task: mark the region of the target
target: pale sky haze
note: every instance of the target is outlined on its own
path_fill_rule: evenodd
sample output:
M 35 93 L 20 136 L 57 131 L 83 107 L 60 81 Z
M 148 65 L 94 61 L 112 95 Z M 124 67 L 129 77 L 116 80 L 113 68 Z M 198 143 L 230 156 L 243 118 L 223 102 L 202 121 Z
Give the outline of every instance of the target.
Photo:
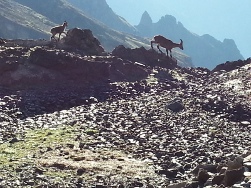
M 166 14 L 173 15 L 179 21 L 189 30 L 194 33 L 201 35 L 205 34 L 209 34 L 222 42 L 225 38 L 234 39 L 242 55 L 246 58 L 251 57 L 251 0 L 180 0 L 106 0 L 109 5 L 114 11 L 114 12 L 123 17 L 132 25 L 137 25 L 144 11 L 148 11 L 154 22 L 156 22 L 163 16 L 168 15 Z

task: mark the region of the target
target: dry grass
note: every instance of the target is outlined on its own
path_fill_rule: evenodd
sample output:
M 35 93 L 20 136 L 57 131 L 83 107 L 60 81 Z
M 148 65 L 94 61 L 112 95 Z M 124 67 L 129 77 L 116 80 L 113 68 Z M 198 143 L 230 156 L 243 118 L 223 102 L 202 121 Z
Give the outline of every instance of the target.
M 96 181 L 99 177 L 105 182 L 125 182 L 129 179 L 130 180 L 138 177 L 139 179 L 144 180 L 149 178 L 154 179 L 158 177 L 158 176 L 155 172 L 152 164 L 148 162 L 136 159 L 122 151 L 120 151 L 108 148 L 102 148 L 93 146 L 90 148 L 79 148 L 80 142 L 75 140 L 77 134 L 79 134 L 78 125 L 69 128 L 65 127 L 54 129 L 49 129 L 31 130 L 27 132 L 23 140 L 12 144 L 6 143 L 0 145 L 0 168 L 9 170 L 10 172 L 24 164 L 28 164 L 43 170 L 43 175 L 56 179 L 62 179 L 66 177 L 81 177 L 86 181 Z M 98 134 L 95 130 L 91 136 L 89 128 L 88 130 L 83 131 L 84 138 L 81 143 L 89 143 L 96 140 L 94 134 Z
M 125 177 L 129 177 L 133 178 L 137 177 L 145 179 L 150 177 L 152 178 L 157 176 L 155 173 L 154 168 L 148 163 L 138 159 L 135 159 L 128 155 L 122 152 L 109 149 L 99 149 L 94 151 L 87 149 L 80 150 L 75 148 L 76 149 L 71 149 L 63 148 L 60 152 L 56 151 L 51 151 L 44 154 L 37 162 L 40 166 L 50 168 L 54 168 L 62 170 L 72 170 L 76 172 L 81 169 L 83 176 L 86 178 L 91 178 L 91 176 L 99 176 L 108 178 Z M 64 153 L 64 155 L 60 155 L 60 153 Z

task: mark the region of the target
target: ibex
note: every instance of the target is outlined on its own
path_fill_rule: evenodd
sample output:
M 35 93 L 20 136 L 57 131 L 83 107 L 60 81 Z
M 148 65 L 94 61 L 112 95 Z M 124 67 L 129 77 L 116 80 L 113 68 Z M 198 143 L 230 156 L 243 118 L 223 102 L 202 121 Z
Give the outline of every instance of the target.
M 52 33 L 51 39 L 53 39 L 54 38 L 55 40 L 55 35 L 58 34 L 59 34 L 59 39 L 57 40 L 60 40 L 60 37 L 62 33 L 66 34 L 64 31 L 67 26 L 68 25 L 66 21 L 64 21 L 63 25 L 58 26 L 51 28 L 51 35 Z
M 170 51 L 170 56 L 172 59 L 172 54 L 171 52 L 172 48 L 178 47 L 183 50 L 183 42 L 180 38 L 181 41 L 180 44 L 175 43 L 168 39 L 167 39 L 164 37 L 160 35 L 156 35 L 158 36 L 154 36 L 153 40 L 151 40 L 151 46 L 153 50 L 153 43 L 156 43 L 157 45 L 157 47 L 161 53 L 163 53 L 160 49 L 160 47 L 158 46 L 160 46 L 166 49 L 167 57 L 168 55 L 168 51 Z

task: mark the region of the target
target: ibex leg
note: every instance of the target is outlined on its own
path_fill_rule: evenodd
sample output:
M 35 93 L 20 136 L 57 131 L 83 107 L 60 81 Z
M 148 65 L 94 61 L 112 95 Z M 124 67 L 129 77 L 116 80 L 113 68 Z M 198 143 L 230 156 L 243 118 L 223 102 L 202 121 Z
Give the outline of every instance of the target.
M 51 37 L 51 41 L 53 39 L 55 39 L 55 35 L 52 35 Z
M 170 49 L 170 56 L 172 59 L 172 51 Z
M 151 42 L 151 47 L 153 50 L 153 43 L 157 43 L 153 40 Z
M 160 49 L 160 45 L 158 43 L 157 47 L 160 52 L 163 53 Z
M 168 55 L 168 49 L 166 49 L 167 57 Z

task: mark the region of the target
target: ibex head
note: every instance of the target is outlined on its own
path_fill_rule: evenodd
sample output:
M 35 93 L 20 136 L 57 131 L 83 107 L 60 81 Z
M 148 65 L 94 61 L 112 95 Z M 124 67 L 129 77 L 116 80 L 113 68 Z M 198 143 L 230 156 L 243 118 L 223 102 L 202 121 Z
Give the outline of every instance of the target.
M 67 20 L 66 22 L 65 20 L 63 24 L 66 28 L 68 25 Z
M 181 39 L 180 45 L 180 49 L 184 50 L 183 49 L 183 42 L 181 38 L 180 41 Z

